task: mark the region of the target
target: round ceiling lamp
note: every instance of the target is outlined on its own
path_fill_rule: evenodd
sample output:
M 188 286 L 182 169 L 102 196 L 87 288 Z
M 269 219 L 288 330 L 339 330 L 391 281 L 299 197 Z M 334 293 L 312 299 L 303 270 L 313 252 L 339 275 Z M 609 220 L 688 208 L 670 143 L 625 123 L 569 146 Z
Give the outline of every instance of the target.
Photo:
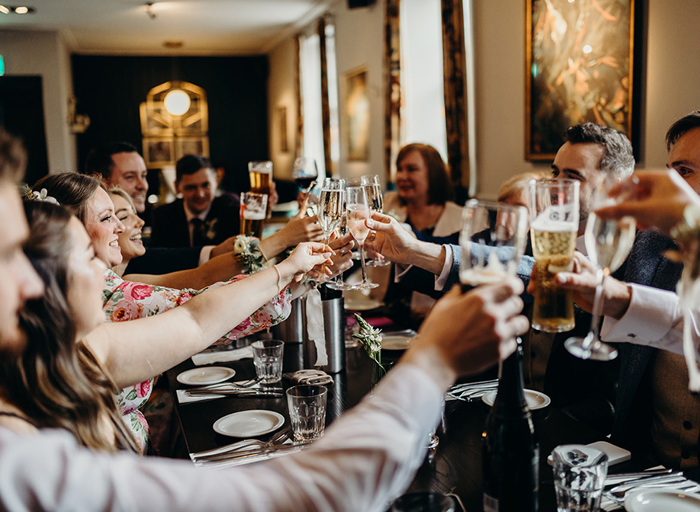
M 190 109 L 191 103 L 189 94 L 180 89 L 173 89 L 166 94 L 164 101 L 165 108 L 171 115 L 180 116 L 186 113 Z

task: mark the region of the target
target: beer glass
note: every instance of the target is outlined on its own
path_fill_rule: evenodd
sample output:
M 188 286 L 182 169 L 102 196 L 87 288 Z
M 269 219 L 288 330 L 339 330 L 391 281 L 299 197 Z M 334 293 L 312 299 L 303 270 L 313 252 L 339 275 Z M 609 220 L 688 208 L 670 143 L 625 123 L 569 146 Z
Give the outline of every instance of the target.
M 262 235 L 263 225 L 267 210 L 267 202 L 268 198 L 267 194 L 263 194 L 250 192 L 240 194 L 240 233 L 243 235 L 251 235 L 261 239 Z
M 596 275 L 596 289 L 593 306 L 590 332 L 584 337 L 573 337 L 566 340 L 565 346 L 571 354 L 580 358 L 606 361 L 614 359 L 618 354 L 617 350 L 600 341 L 600 326 L 603 309 L 603 294 L 605 278 L 620 267 L 627 257 L 634 243 L 636 232 L 636 221 L 630 217 L 624 217 L 618 220 L 602 220 L 592 212 L 588 216 L 584 238 L 587 253 L 590 260 L 597 268 Z M 615 201 L 608 198 L 608 191 L 618 180 L 613 176 L 602 176 L 593 192 L 592 201 L 592 211 Z
M 545 332 L 563 332 L 573 329 L 574 323 L 573 291 L 560 289 L 556 282 L 556 274 L 561 271 L 573 271 L 574 254 L 579 223 L 579 182 L 575 180 L 555 179 L 531 180 L 530 187 L 533 214 L 535 218 L 532 222 L 530 228 L 533 252 L 535 260 L 535 284 L 532 327 Z
M 460 280 L 463 285 L 476 286 L 483 284 L 501 282 L 506 276 L 515 276 L 518 264 L 525 250 L 528 225 L 528 213 L 524 207 L 506 205 L 495 202 L 472 199 L 467 202 L 463 211 L 460 241 L 462 256 L 460 267 Z
M 366 220 L 369 219 L 370 211 L 365 187 L 361 186 L 357 187 L 347 187 L 346 192 L 346 198 L 348 221 L 348 226 L 359 246 L 362 271 L 362 282 L 357 285 L 357 289 L 364 290 L 379 287 L 378 283 L 368 281 L 366 273 L 366 266 L 364 254 L 364 242 L 369 233 L 369 229 L 366 225 Z
M 251 185 L 251 191 L 260 194 L 265 194 L 269 195 L 271 192 L 272 168 L 272 161 L 252 161 L 248 163 L 250 183 Z

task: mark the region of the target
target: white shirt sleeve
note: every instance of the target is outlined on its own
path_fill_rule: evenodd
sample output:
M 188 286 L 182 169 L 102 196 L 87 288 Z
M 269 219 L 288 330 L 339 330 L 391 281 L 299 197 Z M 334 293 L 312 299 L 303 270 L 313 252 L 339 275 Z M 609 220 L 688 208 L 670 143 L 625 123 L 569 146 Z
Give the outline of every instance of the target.
M 440 275 L 436 277 L 435 286 L 435 290 L 439 291 L 443 290 L 447 279 L 450 273 L 453 262 L 453 258 L 452 247 L 450 244 L 444 244 L 443 247 L 445 250 L 445 262 L 442 269 Z
M 683 324 L 682 311 L 679 305 L 679 299 L 676 293 L 655 288 L 636 284 L 630 284 L 632 292 L 630 305 L 621 319 L 617 320 L 605 316 L 601 332 L 601 340 L 615 342 L 626 342 L 644 345 L 648 345 L 682 354 L 682 338 Z
M 401 363 L 389 373 L 375 389 L 374 394 L 334 423 L 323 438 L 302 452 L 251 465 L 216 471 L 194 468 L 190 462 L 138 457 L 127 454 L 108 455 L 95 453 L 77 446 L 70 435 L 57 431 L 44 431 L 38 436 L 24 438 L 0 427 L 0 510 L 114 511 L 118 510 L 249 511 L 384 511 L 390 501 L 405 491 L 424 457 L 429 433 L 434 429 L 440 418 L 442 392 L 432 379 L 415 366 Z
M 198 266 L 200 266 L 210 260 L 212 250 L 213 250 L 214 246 L 210 245 L 207 246 L 203 246 L 200 252 L 199 260 L 198 262 Z

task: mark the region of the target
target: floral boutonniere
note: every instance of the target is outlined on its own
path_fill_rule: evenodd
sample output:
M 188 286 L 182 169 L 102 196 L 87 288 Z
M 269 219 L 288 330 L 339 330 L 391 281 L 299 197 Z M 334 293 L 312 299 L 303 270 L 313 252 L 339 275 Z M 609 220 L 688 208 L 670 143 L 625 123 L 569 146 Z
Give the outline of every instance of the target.
M 234 254 L 237 260 L 247 267 L 248 273 L 252 274 L 264 268 L 264 257 L 259 247 L 260 242 L 257 238 L 243 235 L 238 235 L 234 245 Z
M 351 335 L 356 339 L 360 340 L 370 358 L 386 373 L 386 371 L 381 362 L 381 347 L 382 339 L 381 330 L 373 327 L 364 320 L 359 314 L 355 313 L 354 316 L 360 328 L 360 333 Z
M 218 219 L 213 219 L 204 222 L 201 227 L 202 231 L 202 234 L 204 238 L 210 241 L 214 239 L 217 234 L 217 227 Z

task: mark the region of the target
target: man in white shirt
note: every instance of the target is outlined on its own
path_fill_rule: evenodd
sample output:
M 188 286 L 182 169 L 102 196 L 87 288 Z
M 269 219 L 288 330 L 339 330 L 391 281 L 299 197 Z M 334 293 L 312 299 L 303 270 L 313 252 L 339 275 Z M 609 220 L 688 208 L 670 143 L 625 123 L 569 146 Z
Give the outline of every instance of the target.
M 333 511 L 384 511 L 388 503 L 406 489 L 425 454 L 426 439 L 440 419 L 442 396 L 459 374 L 477 372 L 510 354 L 516 348 L 513 338 L 527 330 L 527 319 L 520 316 L 522 284 L 516 280 L 498 285 L 487 286 L 463 295 L 454 290 L 438 303 L 424 325 L 419 338 L 368 399 L 334 423 L 323 438 L 305 451 L 254 465 L 213 472 L 201 470 L 184 461 L 145 459 L 130 454 L 99 454 L 78 447 L 68 432 L 42 431 L 36 436 L 24 438 L 0 426 L 0 510 L 18 511 L 51 510 L 80 511 L 142 510 Z M 29 234 L 16 187 L 27 158 L 18 141 L 0 131 L 0 252 L 0 358 L 5 362 L 21 353 L 26 342 L 18 323 L 18 313 L 24 302 L 41 295 L 43 285 L 21 249 Z M 0 415 L 13 415 L 0 409 Z

